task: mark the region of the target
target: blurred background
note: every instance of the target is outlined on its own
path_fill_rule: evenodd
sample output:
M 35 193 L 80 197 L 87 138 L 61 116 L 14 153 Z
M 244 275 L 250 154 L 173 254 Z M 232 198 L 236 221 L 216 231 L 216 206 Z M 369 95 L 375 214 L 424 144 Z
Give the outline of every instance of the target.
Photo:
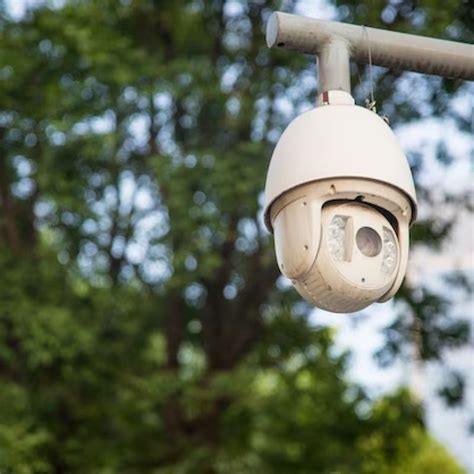
M 408 155 L 416 178 L 420 207 L 419 218 L 412 230 L 412 254 L 407 279 L 395 300 L 352 315 L 333 315 L 307 306 L 278 272 L 271 239 L 262 222 L 262 189 L 273 146 L 292 118 L 313 106 L 318 91 L 315 58 L 265 48 L 264 24 L 274 9 L 465 42 L 474 41 L 474 8 L 468 0 L 267 1 L 221 0 L 0 0 L 0 470 L 1 474 L 72 473 L 189 473 L 454 474 L 474 471 L 473 298 L 473 83 L 375 68 L 373 86 L 379 112 L 388 116 Z M 352 65 L 352 85 L 357 103 L 363 105 L 371 90 L 367 67 Z

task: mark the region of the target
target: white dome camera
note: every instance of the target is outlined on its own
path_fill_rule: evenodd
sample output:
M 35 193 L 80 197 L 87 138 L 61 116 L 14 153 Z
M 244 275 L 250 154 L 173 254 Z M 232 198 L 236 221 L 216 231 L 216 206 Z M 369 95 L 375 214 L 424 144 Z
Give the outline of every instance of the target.
M 355 106 L 351 95 L 342 91 L 329 91 L 326 95 L 326 103 L 299 116 L 285 130 L 275 148 L 268 171 L 265 192 L 265 221 L 268 228 L 273 233 L 278 264 L 282 274 L 289 278 L 303 298 L 317 307 L 333 312 L 346 313 L 360 310 L 375 302 L 385 302 L 397 292 L 405 276 L 409 245 L 409 227 L 416 215 L 416 196 L 412 175 L 406 158 L 392 130 L 377 114 L 363 107 Z

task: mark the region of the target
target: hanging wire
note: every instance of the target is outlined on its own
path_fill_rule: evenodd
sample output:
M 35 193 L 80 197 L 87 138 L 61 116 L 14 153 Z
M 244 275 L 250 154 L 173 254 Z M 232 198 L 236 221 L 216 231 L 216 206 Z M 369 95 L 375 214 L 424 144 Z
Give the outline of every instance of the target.
M 374 89 L 373 70 L 371 48 L 368 31 L 364 24 L 362 27 L 366 42 L 367 42 L 368 59 L 369 63 L 369 75 L 370 95 L 370 99 L 366 99 L 365 103 L 367 108 L 373 112 L 377 113 L 375 96 L 374 95 Z M 389 118 L 385 115 L 381 115 L 381 118 L 389 125 L 390 123 Z
M 362 27 L 365 38 L 367 45 L 369 65 L 369 70 L 370 100 L 366 98 L 366 107 L 370 109 L 371 111 L 376 112 L 376 102 L 374 96 L 374 88 L 373 73 L 372 62 L 371 47 L 367 28 L 363 25 Z

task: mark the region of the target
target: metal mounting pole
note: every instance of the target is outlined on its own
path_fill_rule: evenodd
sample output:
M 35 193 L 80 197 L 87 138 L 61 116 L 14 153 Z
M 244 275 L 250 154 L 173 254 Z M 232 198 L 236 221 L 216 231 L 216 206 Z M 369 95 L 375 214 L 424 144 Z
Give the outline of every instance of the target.
M 359 63 L 368 63 L 368 47 L 370 42 L 372 64 L 381 66 L 461 79 L 474 80 L 474 45 L 437 39 L 335 22 L 318 20 L 290 14 L 277 12 L 272 14 L 267 25 L 266 38 L 268 47 L 280 47 L 305 53 L 318 55 L 320 67 L 320 91 L 343 90 L 350 92 L 348 61 L 350 57 Z
M 321 91 L 340 90 L 351 93 L 350 76 L 350 58 L 349 45 L 344 39 L 334 36 L 328 42 L 324 43 L 318 56 L 319 82 Z

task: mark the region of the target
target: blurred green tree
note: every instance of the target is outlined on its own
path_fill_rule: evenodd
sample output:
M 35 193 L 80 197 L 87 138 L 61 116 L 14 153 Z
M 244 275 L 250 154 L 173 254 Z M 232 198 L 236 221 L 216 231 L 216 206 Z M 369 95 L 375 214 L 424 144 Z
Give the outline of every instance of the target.
M 346 356 L 332 355 L 330 331 L 315 326 L 308 318 L 310 310 L 278 276 L 270 238 L 262 228 L 259 198 L 272 146 L 292 116 L 314 100 L 316 83 L 304 57 L 266 49 L 261 26 L 280 2 L 109 0 L 71 0 L 58 7 L 45 1 L 29 9 L 21 20 L 12 20 L 3 6 L 0 47 L 0 331 L 0 471 L 13 473 L 264 472 L 407 472 L 431 473 L 444 462 L 446 474 L 460 472 L 453 461 L 426 436 L 418 406 L 404 391 L 372 405 L 363 391 L 345 380 Z M 467 341 L 466 325 L 449 319 L 449 303 L 428 292 L 420 298 L 407 286 L 400 296 L 400 307 L 413 316 L 408 320 L 401 316 L 389 331 L 383 358 L 388 361 L 413 339 L 413 319 L 421 323 L 424 358 L 440 359 L 444 349 Z M 445 36 L 463 34 L 467 17 L 458 12 L 456 2 L 446 4 L 441 16 L 430 2 L 422 10 L 408 2 L 377 2 L 340 5 L 340 16 L 360 22 Z M 378 95 L 386 108 L 392 107 L 392 122 L 419 118 L 418 104 L 396 96 L 401 74 L 385 72 L 378 77 Z M 431 92 L 429 113 L 452 113 L 447 100 L 463 91 L 461 83 L 424 78 Z M 436 246 L 446 235 L 452 223 L 427 217 L 414 228 L 415 241 Z M 365 84 L 356 80 L 355 93 L 362 96 Z M 420 14 L 426 19 L 421 26 L 413 19 Z M 285 8 L 292 11 L 296 2 L 286 2 Z M 455 116 L 462 129 L 464 117 Z M 428 189 L 421 196 L 429 203 Z

